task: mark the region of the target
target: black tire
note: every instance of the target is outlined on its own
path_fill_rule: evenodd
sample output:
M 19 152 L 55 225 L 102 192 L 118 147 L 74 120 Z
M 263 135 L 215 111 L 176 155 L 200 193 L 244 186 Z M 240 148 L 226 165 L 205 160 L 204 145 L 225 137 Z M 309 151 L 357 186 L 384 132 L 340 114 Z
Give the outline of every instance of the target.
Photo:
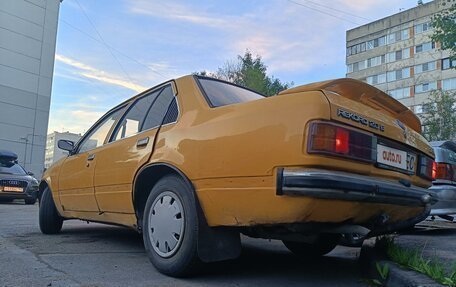
M 366 238 L 366 236 L 361 235 L 357 233 L 346 233 L 348 234 L 343 234 L 341 239 L 340 244 L 341 245 L 349 247 L 361 247 L 363 243 Z
M 176 277 L 185 277 L 194 274 L 199 268 L 201 264 L 197 253 L 198 221 L 196 205 L 193 192 L 186 182 L 181 178 L 177 176 L 166 176 L 157 182 L 157 184 L 153 187 L 146 204 L 143 220 L 143 238 L 146 251 L 151 262 L 158 271 L 169 276 Z M 183 218 L 180 224 L 181 227 L 178 241 L 182 236 L 182 238 L 175 246 L 169 255 L 161 255 L 154 249 L 153 244 L 158 249 L 159 240 L 154 241 L 152 233 L 161 234 L 160 226 L 149 217 L 158 216 L 159 212 L 158 208 L 161 203 L 163 206 L 163 200 L 167 195 L 170 199 L 176 197 L 176 201 L 169 201 L 169 204 L 176 204 L 175 202 L 180 201 L 179 208 L 183 208 L 183 216 L 181 213 L 180 218 Z M 169 249 L 169 244 L 165 241 L 165 248 Z M 150 227 L 155 226 L 156 230 Z
M 26 205 L 33 205 L 35 204 L 37 199 L 36 198 L 32 198 L 30 199 L 26 199 L 24 200 Z
M 318 238 L 315 242 L 311 243 L 303 242 L 291 241 L 283 240 L 283 244 L 295 255 L 303 258 L 312 258 L 325 255 L 332 251 L 340 242 L 340 234 L 320 234 Z
M 45 234 L 55 234 L 60 232 L 62 228 L 63 222 L 63 217 L 60 216 L 57 210 L 53 199 L 52 194 L 49 188 L 46 188 L 44 191 L 40 200 L 39 213 L 39 224 L 41 232 Z

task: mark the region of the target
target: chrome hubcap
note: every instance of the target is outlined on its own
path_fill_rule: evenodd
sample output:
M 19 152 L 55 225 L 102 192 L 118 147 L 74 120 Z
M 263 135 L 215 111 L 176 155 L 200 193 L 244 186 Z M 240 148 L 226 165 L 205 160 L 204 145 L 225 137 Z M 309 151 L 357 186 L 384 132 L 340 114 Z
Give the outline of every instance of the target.
M 149 216 L 149 237 L 154 251 L 162 257 L 171 257 L 178 249 L 183 239 L 185 222 L 184 219 L 184 213 L 181 201 L 177 195 L 170 191 L 165 191 L 158 196 L 153 203 Z

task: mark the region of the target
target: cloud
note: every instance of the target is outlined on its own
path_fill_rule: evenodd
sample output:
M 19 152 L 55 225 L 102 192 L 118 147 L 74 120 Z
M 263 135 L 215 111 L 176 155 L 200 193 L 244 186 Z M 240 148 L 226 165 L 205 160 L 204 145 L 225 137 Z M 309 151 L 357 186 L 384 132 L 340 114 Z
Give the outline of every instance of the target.
M 179 21 L 188 22 L 194 24 L 202 25 L 212 27 L 226 27 L 229 23 L 224 19 L 207 14 L 207 13 L 195 10 L 187 6 L 169 1 L 157 1 L 141 0 L 131 1 L 130 12 L 145 15 Z
M 89 65 L 59 54 L 55 54 L 55 60 L 65 64 L 74 68 L 73 74 L 86 78 L 96 80 L 100 82 L 117 86 L 129 89 L 134 91 L 139 92 L 146 90 L 147 88 L 141 85 L 128 81 L 124 80 L 117 75 L 100 70 Z

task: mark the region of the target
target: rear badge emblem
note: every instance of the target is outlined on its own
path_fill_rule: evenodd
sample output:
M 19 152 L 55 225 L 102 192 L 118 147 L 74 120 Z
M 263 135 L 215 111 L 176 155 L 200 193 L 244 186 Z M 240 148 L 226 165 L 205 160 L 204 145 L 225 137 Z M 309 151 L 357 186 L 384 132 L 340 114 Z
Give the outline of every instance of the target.
M 337 111 L 337 116 L 340 117 L 359 123 L 363 125 L 368 126 L 373 129 L 375 129 L 384 132 L 385 128 L 384 126 L 374 121 L 368 119 L 362 116 L 355 113 L 349 112 L 345 110 L 339 108 Z

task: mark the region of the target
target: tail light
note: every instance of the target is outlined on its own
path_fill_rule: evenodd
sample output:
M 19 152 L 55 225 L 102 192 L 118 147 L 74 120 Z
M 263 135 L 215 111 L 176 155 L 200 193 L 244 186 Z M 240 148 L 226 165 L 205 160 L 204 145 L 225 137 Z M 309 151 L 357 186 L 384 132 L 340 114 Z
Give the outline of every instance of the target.
M 427 156 L 423 155 L 421 155 L 419 160 L 418 167 L 418 175 L 431 181 L 434 177 L 436 172 L 435 169 L 435 163 L 433 159 Z
M 308 152 L 340 156 L 363 161 L 371 162 L 375 161 L 376 148 L 375 139 L 372 134 L 362 132 L 336 124 L 327 122 L 314 122 L 310 124 L 310 133 L 308 144 Z
M 433 169 L 433 180 L 443 180 L 456 181 L 456 176 L 455 171 L 456 173 L 456 167 L 446 163 L 438 163 L 434 162 Z

